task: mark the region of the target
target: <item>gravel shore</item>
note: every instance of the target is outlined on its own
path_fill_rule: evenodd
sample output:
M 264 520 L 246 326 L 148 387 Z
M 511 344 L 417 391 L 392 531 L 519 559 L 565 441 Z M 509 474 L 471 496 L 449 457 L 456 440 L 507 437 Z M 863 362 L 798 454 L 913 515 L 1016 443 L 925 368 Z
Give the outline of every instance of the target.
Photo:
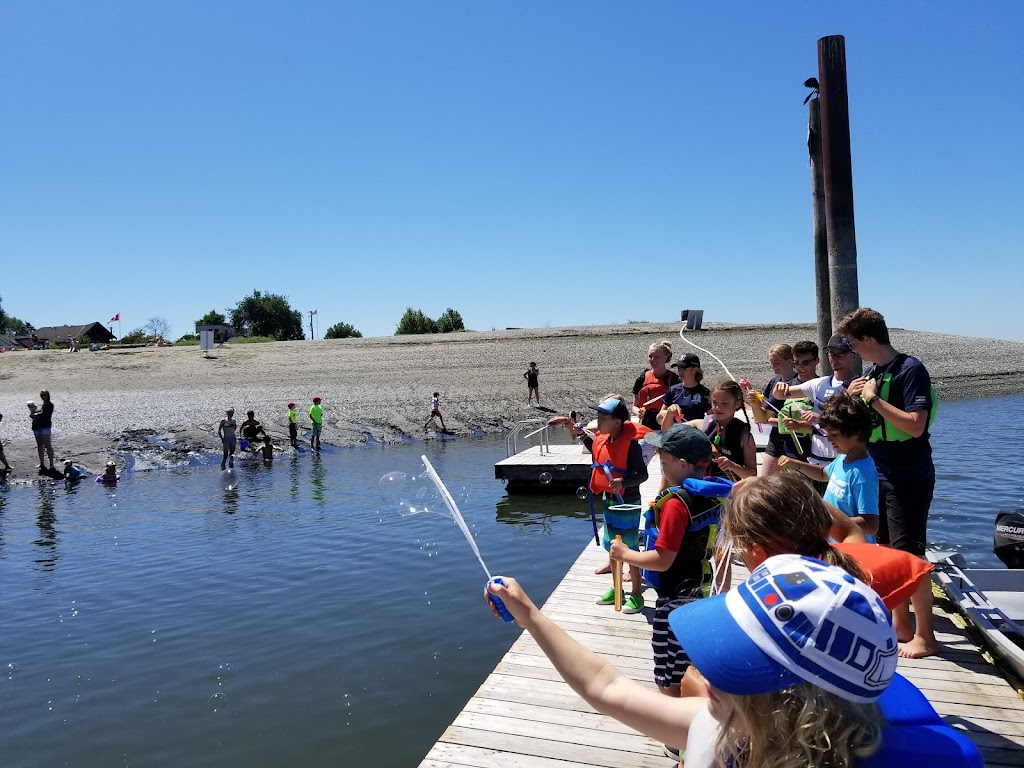
M 660 339 L 670 339 L 677 354 L 694 350 L 678 337 L 678 324 L 637 323 L 628 325 L 538 329 L 324 341 L 226 345 L 213 350 L 209 359 L 195 346 L 71 353 L 64 351 L 16 352 L 0 355 L 0 434 L 16 480 L 35 478 L 36 455 L 25 404 L 46 387 L 55 404 L 53 439 L 58 461 L 67 456 L 94 470 L 108 459 L 131 453 L 135 469 L 185 462 L 194 451 L 220 452 L 215 428 L 226 407 L 234 405 L 240 422 L 246 410 L 253 409 L 280 444 L 287 447 L 286 402 L 296 400 L 303 421 L 314 394 L 325 399 L 324 444 L 340 445 L 434 437 L 424 429 L 432 391 L 439 391 L 447 428 L 458 433 L 501 432 L 520 419 L 542 415 L 526 405 L 527 387 L 522 375 L 530 360 L 539 363 L 541 404 L 565 412 L 582 409 L 610 391 L 629 395 L 635 378 L 645 367 L 647 346 Z M 944 401 L 1024 392 L 1024 343 L 893 329 L 893 345 L 924 360 Z M 719 356 L 734 374 L 760 386 L 769 378 L 766 349 L 779 341 L 793 342 L 814 336 L 813 325 L 714 325 L 685 337 Z M 699 351 L 707 383 L 726 376 L 709 355 Z

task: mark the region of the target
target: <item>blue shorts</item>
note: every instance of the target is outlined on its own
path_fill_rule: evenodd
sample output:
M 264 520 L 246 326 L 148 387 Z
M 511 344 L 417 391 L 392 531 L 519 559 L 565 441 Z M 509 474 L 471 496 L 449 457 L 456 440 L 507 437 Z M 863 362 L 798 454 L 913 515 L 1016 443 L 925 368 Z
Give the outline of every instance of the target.
M 322 429 L 322 425 L 314 422 L 312 425 L 312 437 L 320 437 Z

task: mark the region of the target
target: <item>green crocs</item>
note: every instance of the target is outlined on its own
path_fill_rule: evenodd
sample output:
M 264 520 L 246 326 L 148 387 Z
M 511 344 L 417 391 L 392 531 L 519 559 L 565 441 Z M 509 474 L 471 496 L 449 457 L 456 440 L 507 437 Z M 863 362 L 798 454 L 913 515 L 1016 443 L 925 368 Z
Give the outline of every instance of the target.
M 596 603 L 600 605 L 610 605 L 614 603 L 615 590 L 612 588 L 609 590 L 596 600 Z
M 628 614 L 633 614 L 641 612 L 645 605 L 644 599 L 642 595 L 630 594 L 624 602 L 622 612 Z

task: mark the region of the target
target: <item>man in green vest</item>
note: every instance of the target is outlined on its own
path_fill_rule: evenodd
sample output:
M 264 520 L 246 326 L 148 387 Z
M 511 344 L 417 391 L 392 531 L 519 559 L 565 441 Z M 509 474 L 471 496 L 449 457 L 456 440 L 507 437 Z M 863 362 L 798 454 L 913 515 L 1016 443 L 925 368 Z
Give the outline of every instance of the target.
M 863 376 L 851 382 L 847 392 L 862 397 L 877 417 L 867 450 L 875 462 L 879 477 L 879 542 L 924 558 L 926 545 L 927 519 L 934 492 L 935 474 L 928 429 L 935 416 L 937 404 L 928 371 L 918 359 L 899 352 L 892 346 L 884 317 L 873 309 L 859 308 L 842 319 L 836 331 L 848 339 L 854 351 L 873 366 Z M 931 626 L 931 589 L 912 599 L 918 626 L 916 635 L 912 632 L 908 605 L 894 610 L 894 624 L 901 642 L 900 655 L 906 657 L 930 656 L 939 650 Z

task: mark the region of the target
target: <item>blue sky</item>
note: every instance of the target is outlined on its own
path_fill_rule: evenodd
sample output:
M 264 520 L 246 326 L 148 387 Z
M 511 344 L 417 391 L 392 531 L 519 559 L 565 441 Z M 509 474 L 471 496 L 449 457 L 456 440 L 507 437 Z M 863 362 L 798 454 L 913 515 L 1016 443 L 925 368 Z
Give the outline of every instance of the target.
M 157 314 L 171 321 L 175 338 L 209 309 L 224 310 L 255 289 L 285 294 L 298 310 L 319 309 L 320 331 L 342 320 L 370 335 L 390 335 L 407 305 L 435 317 L 454 306 L 472 329 L 673 320 L 681 307 L 704 307 L 706 321 L 813 321 L 814 311 L 810 194 L 803 79 L 817 74 L 816 39 L 829 33 L 846 35 L 861 303 L 883 311 L 891 325 L 1024 340 L 1017 313 L 1024 276 L 1024 154 L 1020 140 L 1024 118 L 1024 2 L 713 3 L 597 0 L 298 2 L 8 2 L 0 4 L 0 261 L 4 310 L 38 326 L 122 318 L 125 333 Z

